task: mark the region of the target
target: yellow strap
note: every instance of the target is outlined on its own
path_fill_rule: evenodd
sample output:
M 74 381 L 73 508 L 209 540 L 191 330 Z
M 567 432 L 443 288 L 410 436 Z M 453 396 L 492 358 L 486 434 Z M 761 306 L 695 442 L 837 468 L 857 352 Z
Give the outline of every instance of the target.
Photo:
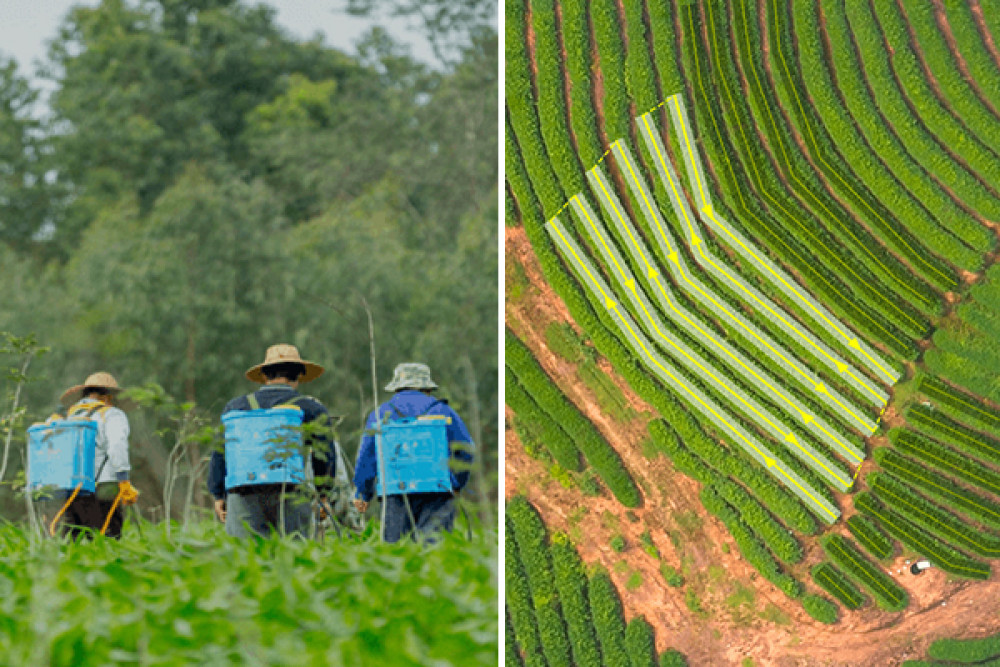
M 56 524 L 63 515 L 75 498 L 81 489 L 83 482 L 80 482 L 76 487 L 67 501 L 55 516 L 50 525 L 50 535 L 55 537 Z
M 101 529 L 100 533 L 103 537 L 110 523 L 111 518 L 119 503 L 124 493 L 123 489 L 119 486 L 119 491 L 115 498 L 111 508 Z

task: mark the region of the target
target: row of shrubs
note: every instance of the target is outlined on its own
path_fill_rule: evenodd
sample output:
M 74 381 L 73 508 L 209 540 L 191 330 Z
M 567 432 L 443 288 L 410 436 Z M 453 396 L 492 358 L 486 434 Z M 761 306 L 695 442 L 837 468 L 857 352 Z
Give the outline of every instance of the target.
M 943 570 L 952 574 L 966 578 L 977 579 L 988 579 L 990 575 L 990 568 L 988 564 L 969 558 L 941 540 L 911 523 L 898 513 L 887 508 L 869 492 L 862 492 L 855 497 L 855 505 L 859 510 L 872 517 L 878 519 L 888 532 L 905 545 L 926 557 Z
M 994 534 L 973 527 L 950 512 L 919 495 L 911 488 L 889 473 L 877 473 L 868 476 L 868 483 L 874 493 L 882 502 L 935 535 L 988 558 L 1000 557 L 1000 538 Z
M 852 67 L 865 75 L 868 82 L 876 93 L 875 102 L 888 124 L 904 143 L 909 151 L 925 168 L 954 192 L 963 201 L 984 217 L 995 220 L 1000 214 L 1000 202 L 982 186 L 972 174 L 943 151 L 923 125 L 915 121 L 893 77 L 879 28 L 867 5 L 852 14 L 850 28 L 842 0 L 821 0 L 826 30 L 833 56 L 832 61 L 839 71 L 842 67 Z M 857 57 L 851 35 L 852 28 L 857 32 L 859 50 L 871 49 L 862 66 Z
M 900 586 L 880 568 L 872 563 L 855 548 L 852 543 L 840 535 L 832 534 L 820 539 L 820 543 L 828 557 L 844 572 L 867 589 L 880 607 L 888 611 L 900 611 L 908 605 L 908 596 L 904 589 Z
M 977 639 L 940 639 L 933 642 L 928 649 L 928 655 L 934 659 L 970 664 L 985 664 L 992 659 L 1000 658 L 1000 634 Z
M 877 3 L 874 12 L 879 21 L 872 21 L 872 10 L 869 6 L 861 7 L 852 3 L 848 10 L 856 34 L 858 47 L 867 66 L 871 58 L 879 58 L 879 70 L 891 61 L 884 56 L 886 43 L 893 52 L 891 63 L 895 77 L 872 76 L 872 82 L 876 91 L 880 92 L 889 86 L 895 86 L 897 81 L 905 95 L 912 101 L 919 101 L 919 118 L 938 139 L 942 148 L 956 154 L 958 160 L 964 161 L 983 183 L 991 185 L 1000 181 L 1000 162 L 995 152 L 988 147 L 939 101 L 910 42 L 910 34 L 904 18 L 897 11 L 890 11 L 890 6 L 896 8 L 896 3 Z M 948 82 L 937 78 L 937 83 L 947 97 L 949 91 Z M 977 117 L 969 120 L 982 120 Z
M 872 246 L 867 252 L 874 271 L 885 271 L 904 286 L 898 292 L 910 294 L 919 292 L 924 303 L 933 308 L 940 308 L 940 297 L 928 286 L 906 285 L 916 277 L 921 283 L 927 282 L 941 290 L 950 290 L 959 283 L 955 270 L 939 258 L 933 255 L 896 220 L 894 213 L 881 206 L 877 199 L 864 197 L 851 188 L 844 188 L 838 179 L 827 179 L 827 184 L 845 203 L 836 214 L 829 204 L 838 204 L 837 200 L 831 198 L 822 205 L 834 220 L 841 214 L 840 234 L 852 238 L 856 247 Z M 729 5 L 732 16 L 735 50 L 743 69 L 744 76 L 756 102 L 758 113 L 765 113 L 782 141 L 781 150 L 790 168 L 799 174 L 795 179 L 799 186 L 814 188 L 822 184 L 815 168 L 810 165 L 792 137 L 792 129 L 786 125 L 780 111 L 781 101 L 770 88 L 763 60 L 767 55 L 767 46 L 762 40 L 758 23 L 758 12 L 746 5 Z M 912 269 L 901 263 L 899 257 L 908 261 Z M 722 33 L 722 43 L 726 44 L 728 34 Z M 857 220 L 849 215 L 852 210 Z M 885 248 L 893 249 L 896 256 Z
M 508 519 L 505 523 L 505 605 L 524 663 L 528 667 L 544 667 L 546 663 L 527 579 L 518 551 L 511 523 Z
M 977 91 L 996 109 L 1000 109 L 1000 72 L 981 35 L 969 3 L 957 2 L 949 2 L 942 5 L 957 48 L 973 79 L 976 83 Z M 906 12 L 910 12 L 911 5 L 918 5 L 917 9 L 921 9 L 920 2 L 905 2 Z
M 990 242 L 987 230 L 953 200 L 906 151 L 896 135 L 886 131 L 859 70 L 844 63 L 838 63 L 838 80 L 835 86 L 829 69 L 832 65 L 823 50 L 816 3 L 791 3 L 784 11 L 794 12 L 794 31 L 797 38 L 800 75 L 792 86 L 802 86 L 814 104 L 809 108 L 819 115 L 824 126 L 805 133 L 805 140 L 814 142 L 814 151 L 830 157 L 819 160 L 825 165 L 830 181 L 844 177 L 848 166 L 860 177 L 850 181 L 853 188 L 860 184 L 868 196 L 877 197 L 910 232 L 917 235 L 930 250 L 963 269 L 975 271 L 982 263 L 982 253 L 975 248 L 987 247 Z M 792 62 L 792 40 L 782 41 L 784 57 Z M 948 227 L 943 227 L 939 220 L 948 220 Z M 979 243 L 971 248 L 965 243 Z
M 945 506 L 956 508 L 979 521 L 994 528 L 1000 528 L 1000 506 L 992 500 L 968 490 L 947 477 L 916 462 L 889 448 L 881 447 L 874 451 L 873 457 L 880 466 L 911 486 L 918 487 L 929 495 L 942 500 Z
M 509 368 L 505 368 L 505 402 L 519 418 L 531 424 L 531 428 L 539 435 L 539 439 L 552 455 L 553 459 L 566 470 L 580 471 L 579 451 L 569 436 L 527 393 Z
M 750 237 L 760 237 L 764 245 L 794 267 L 811 287 L 814 294 L 876 340 L 882 342 L 900 356 L 911 358 L 915 353 L 913 338 L 885 320 L 873 307 L 860 307 L 861 298 L 854 296 L 845 281 L 848 270 L 836 253 L 823 253 L 819 262 L 803 244 L 802 240 L 809 235 L 808 229 L 800 224 L 797 216 L 786 216 L 779 211 L 766 212 L 755 195 L 749 179 L 765 190 L 775 192 L 773 183 L 763 183 L 761 173 L 764 168 L 753 159 L 763 148 L 753 145 L 746 153 L 750 166 L 747 173 L 737 170 L 740 155 L 722 132 L 722 112 L 717 108 L 718 96 L 705 89 L 703 78 L 707 64 L 702 60 L 703 51 L 693 39 L 701 28 L 696 8 L 689 6 L 681 8 L 680 18 L 683 30 L 681 56 L 692 81 L 696 82 L 693 109 L 701 130 L 699 137 L 703 147 L 717 168 L 714 173 L 720 180 L 720 188 L 740 209 L 735 216 L 720 199 L 716 198 L 714 206 L 734 224 L 748 225 Z M 743 135 L 741 144 L 753 138 Z
M 617 453 L 597 430 L 595 426 L 569 401 L 535 360 L 530 351 L 511 331 L 507 330 L 505 341 L 505 362 L 529 395 L 534 399 L 542 410 L 546 413 L 568 433 L 587 460 L 618 500 L 627 507 L 637 507 L 641 501 L 639 490 Z
M 597 125 L 597 116 L 592 95 L 593 87 L 589 11 L 589 6 L 586 0 L 563 0 L 560 4 L 561 10 L 563 43 L 565 55 L 565 65 L 570 81 L 570 118 L 577 145 L 580 160 L 585 167 L 591 166 L 599 160 L 603 152 Z
M 1000 465 L 1000 440 L 993 438 L 962 424 L 930 406 L 916 404 L 908 407 L 905 414 L 908 424 L 916 427 L 921 431 L 929 434 L 939 440 L 996 465 Z
M 871 521 L 860 515 L 856 515 L 847 520 L 846 525 L 853 537 L 871 554 L 880 560 L 885 560 L 893 554 L 893 544 L 889 537 Z M 869 475 L 866 479 L 870 486 L 873 475 Z
M 931 288 L 914 276 L 883 248 L 869 239 L 867 243 L 860 241 L 863 235 L 847 211 L 832 198 L 802 159 L 801 154 L 787 135 L 787 128 L 779 125 L 771 106 L 758 87 L 749 86 L 749 95 L 744 98 L 730 47 L 726 11 L 720 4 L 704 5 L 708 23 L 708 47 L 717 86 L 732 111 L 725 117 L 739 128 L 744 137 L 754 134 L 752 128 L 755 121 L 773 149 L 769 149 L 757 138 L 753 144 L 762 152 L 747 155 L 767 177 L 769 192 L 776 206 L 784 210 L 786 216 L 802 214 L 809 227 L 811 249 L 827 256 L 836 256 L 842 275 L 853 275 L 856 290 L 888 302 L 884 285 L 888 278 L 905 298 L 896 298 L 883 311 L 886 317 L 910 334 L 919 335 L 930 329 L 925 315 L 915 311 L 911 303 L 915 301 L 932 313 L 940 309 L 940 299 Z M 789 185 L 782 182 L 780 173 L 765 156 L 772 153 L 776 162 L 784 167 Z
M 1000 411 L 986 405 L 976 397 L 953 387 L 936 376 L 924 375 L 920 382 L 918 390 L 932 399 L 951 408 L 962 415 L 967 423 L 979 425 L 992 432 L 1000 432 Z
M 628 136 L 631 117 L 625 80 L 625 48 L 619 23 L 617 3 L 613 0 L 592 0 L 589 4 L 595 44 L 599 54 L 604 93 L 603 106 L 604 127 L 609 141 Z
M 601 656 L 593 623 L 588 595 L 587 578 L 578 553 L 564 533 L 551 534 L 550 548 L 556 585 L 571 645 L 574 663 L 580 667 L 601 667 Z
M 852 610 L 860 608 L 864 603 L 866 598 L 856 586 L 838 569 L 832 563 L 825 561 L 812 567 L 811 574 L 813 579 L 816 584 L 839 601 L 848 609 Z
M 925 462 L 932 467 L 947 472 L 972 484 L 993 493 L 1000 493 L 1000 475 L 977 461 L 943 446 L 929 438 L 907 429 L 893 429 L 888 432 L 890 440 L 898 450 Z

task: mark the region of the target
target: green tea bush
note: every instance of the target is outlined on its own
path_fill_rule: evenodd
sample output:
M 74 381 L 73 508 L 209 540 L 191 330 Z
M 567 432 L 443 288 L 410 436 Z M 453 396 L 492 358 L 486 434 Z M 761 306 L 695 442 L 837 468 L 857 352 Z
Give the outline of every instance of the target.
M 892 541 L 878 527 L 865 517 L 856 514 L 846 521 L 847 528 L 858 542 L 871 554 L 881 561 L 890 557 L 893 552 Z M 873 474 L 866 478 L 871 487 Z
M 906 429 L 892 429 L 889 433 L 890 441 L 898 450 L 926 463 L 931 467 L 951 474 L 985 490 L 995 494 L 1000 492 L 1000 475 L 977 461 L 947 448 L 926 437 Z
M 538 434 L 541 441 L 559 465 L 568 470 L 578 471 L 581 467 L 579 453 L 572 440 L 562 428 L 544 412 L 519 383 L 510 369 L 505 368 L 505 401 L 518 417 L 530 422 L 532 429 Z
M 579 555 L 565 534 L 557 533 L 552 535 L 550 548 L 556 585 L 570 641 L 574 663 L 580 667 L 600 667 L 601 660 L 590 609 L 590 604 L 587 591 L 587 579 Z
M 838 620 L 838 613 L 837 606 L 832 602 L 823 596 L 811 594 L 803 595 L 802 601 L 803 609 L 814 619 L 825 624 L 835 624 Z
M 656 667 L 656 655 L 654 633 L 653 628 L 645 618 L 637 616 L 628 623 L 625 633 L 625 641 L 632 667 Z
M 990 463 L 1000 466 L 1000 440 L 986 435 L 960 423 L 931 406 L 916 404 L 908 407 L 905 414 L 908 424 L 944 443 L 963 450 Z
M 659 663 L 659 667 L 688 667 L 689 664 L 684 655 L 675 649 L 669 649 L 660 655 Z
M 520 650 L 518 646 L 512 624 L 510 620 L 509 613 L 507 613 L 505 607 L 505 667 L 522 667 L 523 663 L 521 659 Z
M 888 611 L 900 611 L 908 605 L 908 597 L 905 591 L 879 567 L 873 564 L 852 546 L 850 542 L 839 535 L 833 534 L 820 539 L 821 544 L 828 557 L 848 575 L 866 587 L 880 607 Z
M 973 425 L 980 425 L 993 432 L 1000 432 L 1000 412 L 986 405 L 976 397 L 956 389 L 939 378 L 930 375 L 926 375 L 921 378 L 919 390 L 930 398 L 951 408 L 965 417 L 967 422 Z
M 955 40 L 956 45 L 976 85 L 977 91 L 996 109 L 1000 109 L 1000 73 L 981 35 L 969 4 L 964 2 L 944 2 L 943 6 L 948 23 Z M 913 5 L 920 5 L 920 1 L 903 0 L 908 15 Z
M 589 588 L 591 611 L 603 658 L 603 665 L 610 667 L 631 667 L 625 640 L 625 623 L 621 603 L 615 586 L 606 572 L 597 572 L 590 579 Z
M 1000 635 L 994 635 L 979 639 L 940 639 L 933 642 L 928 649 L 929 657 L 966 664 L 979 663 L 1000 657 Z
M 625 77 L 625 47 L 623 42 L 617 7 L 615 0 L 592 0 L 589 4 L 595 42 L 599 55 L 605 95 L 603 105 L 605 131 L 610 142 L 628 136 L 631 119 Z
M 822 562 L 812 568 L 811 575 L 816 584 L 842 603 L 846 608 L 851 610 L 860 608 L 865 603 L 865 597 L 851 581 L 839 570 L 829 562 Z
M 497 593 L 497 535 L 478 533 L 471 542 L 460 534 L 445 534 L 437 546 L 427 547 L 412 543 L 380 544 L 374 531 L 321 542 L 277 537 L 238 540 L 227 536 L 216 521 L 174 526 L 168 539 L 165 524 L 127 522 L 121 541 L 100 538 L 82 543 L 32 539 L 24 528 L 9 523 L 0 527 L 0 588 L 3 592 L 3 620 L 0 632 L 0 665 L 38 665 L 176 664 L 180 665 L 389 664 L 421 666 L 429 664 L 496 665 L 499 659 Z M 510 596 L 512 580 L 508 569 L 507 590 Z
M 590 35 L 589 6 L 585 0 L 563 0 L 560 4 L 562 15 L 562 32 L 565 55 L 565 66 L 571 82 L 570 98 L 571 110 L 570 118 L 577 144 L 580 160 L 586 169 L 597 163 L 603 152 L 597 125 L 597 115 L 594 108 Z
M 540 637 L 547 662 L 551 665 L 568 665 L 570 661 L 570 647 L 556 592 L 545 526 L 535 510 L 523 496 L 515 496 L 506 504 L 506 521 L 513 526 L 519 554 L 527 577 Z
M 523 651 L 525 664 L 529 666 L 542 666 L 546 664 L 539 635 L 528 583 L 517 547 L 512 524 L 509 520 L 505 522 L 505 602 L 518 643 Z

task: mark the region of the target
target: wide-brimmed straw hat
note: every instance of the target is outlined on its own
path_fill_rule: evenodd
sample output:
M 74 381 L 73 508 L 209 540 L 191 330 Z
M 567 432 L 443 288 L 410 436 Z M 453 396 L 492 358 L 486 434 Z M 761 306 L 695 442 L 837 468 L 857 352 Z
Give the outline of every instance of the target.
M 298 350 L 295 346 L 286 344 L 278 344 L 268 347 L 264 362 L 253 367 L 246 371 L 246 377 L 251 381 L 262 384 L 266 382 L 268 378 L 262 373 L 263 368 L 279 364 L 292 363 L 301 364 L 305 369 L 305 373 L 298 380 L 302 383 L 313 381 L 322 375 L 325 369 L 316 363 L 308 361 L 302 359 Z
M 109 372 L 97 372 L 87 377 L 84 383 L 72 387 L 64 392 L 60 400 L 64 405 L 70 405 L 79 400 L 86 390 L 92 388 L 101 389 L 113 394 L 117 394 L 121 390 L 115 378 Z
M 384 387 L 386 391 L 397 391 L 403 389 L 413 389 L 417 390 L 426 389 L 435 389 L 439 386 L 431 379 L 431 372 L 429 368 L 425 363 L 401 363 L 395 367 L 393 380 L 389 384 Z

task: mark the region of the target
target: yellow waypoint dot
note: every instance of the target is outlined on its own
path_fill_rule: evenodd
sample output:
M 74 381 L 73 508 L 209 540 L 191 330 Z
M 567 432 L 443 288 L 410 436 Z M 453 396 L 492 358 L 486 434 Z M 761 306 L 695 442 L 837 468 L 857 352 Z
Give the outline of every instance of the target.
M 826 391 L 825 385 L 821 384 L 818 384 L 814 387 L 817 392 L 821 393 L 825 393 Z
M 768 468 L 772 467 L 776 464 L 775 463 L 774 459 L 769 458 L 765 458 L 765 461 Z
M 705 213 L 709 215 L 711 215 L 713 211 L 712 207 L 710 204 L 706 204 L 701 210 Z
M 842 373 L 846 371 L 847 370 L 847 366 L 845 364 L 837 363 L 837 367 L 839 372 Z
M 848 343 L 849 347 L 853 348 L 854 349 L 860 349 L 860 345 L 856 337 Z
M 676 252 L 676 251 L 672 252 L 668 256 L 668 260 L 673 261 L 676 263 L 678 262 L 678 256 Z
M 812 416 L 807 414 L 803 414 L 803 421 L 807 424 L 811 423 L 813 421 L 813 417 Z
M 700 244 L 701 240 L 700 238 L 696 236 L 692 236 L 691 242 L 695 245 L 696 245 Z
M 791 443 L 795 443 L 797 442 L 797 438 L 796 437 L 793 433 L 789 433 L 786 437 L 785 440 Z

